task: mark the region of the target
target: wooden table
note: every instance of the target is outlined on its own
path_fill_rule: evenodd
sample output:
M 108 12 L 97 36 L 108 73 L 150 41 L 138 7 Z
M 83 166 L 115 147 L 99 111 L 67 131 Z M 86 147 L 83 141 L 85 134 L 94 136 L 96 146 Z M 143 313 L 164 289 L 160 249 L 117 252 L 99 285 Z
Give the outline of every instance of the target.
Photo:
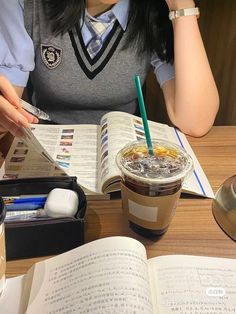
M 174 218 L 168 230 L 164 236 L 157 241 L 152 241 L 137 235 L 130 229 L 126 220 L 122 215 L 120 200 L 104 201 L 89 201 L 86 216 L 85 238 L 87 242 L 104 237 L 120 235 L 133 237 L 139 240 L 146 246 L 148 257 L 169 254 L 185 254 L 226 257 L 236 258 L 236 243 L 225 234 L 217 224 L 214 219 L 211 208 L 212 200 L 190 196 L 185 198 L 181 198 Z M 214 191 L 216 191 L 221 183 L 226 179 L 236 173 L 236 126 L 229 126 L 225 127 L 214 127 L 207 135 L 202 138 L 188 138 L 194 151 L 198 158 L 207 176 Z M 25 273 L 29 269 L 32 264 L 46 258 L 42 257 L 40 258 L 26 259 L 7 262 L 7 277 L 10 277 Z

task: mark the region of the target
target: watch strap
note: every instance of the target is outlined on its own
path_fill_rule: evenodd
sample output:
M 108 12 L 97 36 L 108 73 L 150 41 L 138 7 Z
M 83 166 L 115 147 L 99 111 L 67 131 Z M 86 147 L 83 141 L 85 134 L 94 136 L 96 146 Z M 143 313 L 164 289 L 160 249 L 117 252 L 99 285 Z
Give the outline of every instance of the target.
M 199 17 L 200 13 L 200 11 L 198 7 L 193 7 L 195 8 L 178 9 L 180 10 L 170 11 L 169 14 L 169 19 L 172 20 L 180 17 L 187 16 L 197 16 L 197 18 Z

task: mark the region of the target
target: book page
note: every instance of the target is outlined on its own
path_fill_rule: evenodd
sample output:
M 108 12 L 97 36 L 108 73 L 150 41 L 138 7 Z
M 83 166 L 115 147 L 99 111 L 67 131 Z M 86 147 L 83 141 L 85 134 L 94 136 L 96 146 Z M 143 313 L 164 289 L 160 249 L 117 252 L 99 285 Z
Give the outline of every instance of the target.
M 106 114 L 101 121 L 101 183 L 104 190 L 107 186 L 111 182 L 116 178 L 120 181 L 120 172 L 117 166 L 115 161 L 117 153 L 121 149 L 130 142 L 138 140 L 145 140 L 145 134 L 143 124 L 141 118 L 128 113 L 120 112 L 111 112 Z M 172 140 L 172 142 L 176 142 L 176 140 L 173 136 L 169 126 L 149 121 L 150 132 L 153 138 Z
M 36 314 L 40 308 L 40 314 L 57 313 L 65 314 L 70 313 L 102 314 L 107 313 L 132 313 L 136 314 L 145 313 L 149 314 L 153 313 L 153 309 L 150 298 L 150 288 L 148 278 L 148 272 L 145 248 L 142 244 L 135 240 L 130 238 L 120 237 L 110 237 L 89 243 L 68 252 L 42 262 L 36 264 L 34 272 L 32 285 L 28 305 L 26 310 L 26 314 Z
M 101 194 L 101 190 L 98 178 L 98 160 L 97 158 L 99 125 L 46 125 L 34 124 L 31 130 L 34 136 L 31 135 L 31 141 L 23 141 L 19 139 L 14 140 L 5 161 L 5 173 L 3 178 L 15 178 L 65 175 L 76 176 L 79 184 L 86 190 Z M 40 154 L 44 149 L 44 155 Z M 40 144 L 42 148 L 40 152 Z
M 202 168 L 187 139 L 184 134 L 177 129 L 176 128 L 172 128 L 172 133 L 176 139 L 176 144 L 178 144 L 188 152 L 188 153 L 192 158 L 194 166 L 194 170 L 192 175 L 187 178 L 184 182 L 183 187 L 183 192 L 191 193 L 210 198 L 214 198 L 214 193 L 206 176 Z
M 6 285 L 2 294 L 1 293 L 0 302 L 0 313 L 3 314 L 25 314 L 22 311 L 21 307 L 22 295 L 24 285 L 24 281 L 25 277 L 23 276 L 18 276 L 16 277 L 7 279 L 6 281 Z
M 117 166 L 115 161 L 118 151 L 122 148 L 129 142 L 136 140 L 136 136 L 135 131 L 133 125 L 133 120 L 135 116 L 122 112 L 111 112 L 103 116 L 101 120 L 101 180 L 102 190 L 105 191 L 108 185 L 116 180 L 119 182 L 121 178 L 120 177 L 120 172 Z M 119 189 L 119 184 L 113 188 L 114 190 Z M 106 190 L 110 191 L 109 189 Z
M 150 280 L 152 284 L 152 290 L 153 302 L 156 308 L 155 313 L 168 314 L 207 314 L 211 313 L 218 314 L 231 314 L 235 313 L 236 307 L 236 260 L 232 259 L 205 257 L 189 256 L 174 255 L 170 256 L 164 256 L 153 258 L 148 261 L 150 269 Z
M 38 141 L 30 130 L 27 130 L 27 137 L 23 140 L 18 138 L 14 138 L 13 142 L 9 150 L 7 155 L 1 168 L 1 179 L 13 179 L 31 177 L 38 177 L 60 175 L 66 175 L 64 171 L 58 167 L 55 162 L 43 147 Z
M 42 145 L 57 163 L 68 175 L 77 177 L 78 183 L 88 190 L 99 193 L 100 189 L 98 178 L 98 159 L 97 157 L 99 125 L 87 125 L 64 125 L 60 126 L 56 125 L 51 125 L 49 131 L 43 125 L 39 125 L 32 131 Z
M 193 173 L 190 174 L 183 184 L 183 192 L 185 192 L 211 198 L 214 198 L 214 194 L 212 189 L 204 172 L 185 135 L 176 128 L 163 124 L 159 124 L 150 121 L 149 124 L 151 136 L 153 138 L 171 141 L 172 142 L 182 147 L 192 157 L 194 168 Z
M 118 181 L 120 178 L 120 172 L 116 164 L 115 159 L 118 151 L 131 141 L 140 140 L 145 140 L 145 133 L 142 121 L 142 119 L 130 114 L 122 112 L 112 112 L 105 115 L 104 116 L 101 122 L 101 183 L 104 190 L 111 182 L 115 177 Z M 183 191 L 189 192 L 206 197 L 214 197 L 213 192 L 205 175 L 195 155 L 184 134 L 176 129 L 165 124 L 149 121 L 149 126 L 151 137 L 152 139 L 167 140 L 179 145 L 187 151 L 193 159 L 194 165 L 194 172 L 190 175 L 188 179 L 184 184 Z

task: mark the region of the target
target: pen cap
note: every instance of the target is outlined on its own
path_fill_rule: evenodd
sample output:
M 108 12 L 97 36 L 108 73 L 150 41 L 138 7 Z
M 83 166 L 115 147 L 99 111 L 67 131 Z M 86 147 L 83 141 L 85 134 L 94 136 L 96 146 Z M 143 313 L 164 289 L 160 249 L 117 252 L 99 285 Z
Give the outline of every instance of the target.
M 56 188 L 49 192 L 47 199 L 44 206 L 44 209 L 46 213 L 49 217 L 57 218 L 62 217 L 74 217 L 78 209 L 79 203 L 79 199 L 78 194 L 74 191 L 68 189 Z

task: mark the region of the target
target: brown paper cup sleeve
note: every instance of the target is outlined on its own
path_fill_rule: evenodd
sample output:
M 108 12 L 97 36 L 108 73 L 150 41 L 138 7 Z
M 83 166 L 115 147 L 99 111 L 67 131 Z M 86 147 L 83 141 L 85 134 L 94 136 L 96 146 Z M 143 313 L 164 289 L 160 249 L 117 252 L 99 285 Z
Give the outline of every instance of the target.
M 121 188 L 122 204 L 123 212 L 127 219 L 138 225 L 148 229 L 157 230 L 161 230 L 167 228 L 175 212 L 180 195 L 181 189 L 174 194 L 166 196 L 161 196 L 153 197 L 141 195 L 131 190 L 121 183 Z

